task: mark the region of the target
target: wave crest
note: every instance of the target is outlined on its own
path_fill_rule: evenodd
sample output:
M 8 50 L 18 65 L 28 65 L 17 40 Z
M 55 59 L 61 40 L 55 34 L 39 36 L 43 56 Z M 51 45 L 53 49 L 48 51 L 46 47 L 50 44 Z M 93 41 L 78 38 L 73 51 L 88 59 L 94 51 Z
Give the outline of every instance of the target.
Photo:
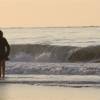
M 49 45 L 33 44 L 35 45 L 11 45 L 11 52 L 10 57 L 11 61 L 26 61 L 41 62 L 99 62 L 100 60 L 100 46 L 96 46 L 82 47 L 67 46 L 63 46 Z

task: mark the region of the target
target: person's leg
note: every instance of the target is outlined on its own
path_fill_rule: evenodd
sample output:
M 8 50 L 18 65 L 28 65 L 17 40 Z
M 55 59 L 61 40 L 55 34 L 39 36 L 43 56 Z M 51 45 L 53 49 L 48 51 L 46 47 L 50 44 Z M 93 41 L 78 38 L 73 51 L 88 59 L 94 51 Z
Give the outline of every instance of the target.
M 1 60 L 0 62 L 0 79 L 1 77 L 2 72 L 1 74 L 1 66 L 2 68 L 1 64 Z
M 2 73 L 4 79 L 5 77 L 5 60 L 3 60 L 2 63 Z
M 1 65 L 0 67 L 0 79 L 1 77 Z

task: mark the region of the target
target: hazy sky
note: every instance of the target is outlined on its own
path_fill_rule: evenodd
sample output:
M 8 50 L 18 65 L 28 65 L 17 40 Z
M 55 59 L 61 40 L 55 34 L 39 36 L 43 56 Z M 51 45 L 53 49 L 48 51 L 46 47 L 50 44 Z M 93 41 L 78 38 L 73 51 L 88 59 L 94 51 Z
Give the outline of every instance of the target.
M 100 0 L 0 0 L 0 13 L 1 11 L 0 18 L 0 27 L 7 26 L 7 27 L 12 26 L 47 26 L 80 26 L 85 25 L 83 26 L 90 25 L 100 25 Z

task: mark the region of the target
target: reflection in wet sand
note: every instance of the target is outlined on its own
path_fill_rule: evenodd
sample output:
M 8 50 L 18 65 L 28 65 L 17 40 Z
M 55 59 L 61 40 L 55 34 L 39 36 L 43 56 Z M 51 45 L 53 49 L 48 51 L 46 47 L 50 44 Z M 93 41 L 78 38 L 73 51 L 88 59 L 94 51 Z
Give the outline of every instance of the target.
M 8 89 L 6 84 L 4 84 L 0 83 L 0 100 L 8 100 L 6 99 L 7 93 L 8 90 L 6 89 Z

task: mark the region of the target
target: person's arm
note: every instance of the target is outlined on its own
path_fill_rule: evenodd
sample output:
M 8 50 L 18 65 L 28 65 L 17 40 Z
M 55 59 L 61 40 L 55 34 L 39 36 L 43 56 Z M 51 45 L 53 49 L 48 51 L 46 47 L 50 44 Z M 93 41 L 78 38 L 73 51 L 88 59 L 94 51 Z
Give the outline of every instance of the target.
M 10 53 L 10 46 L 7 40 L 5 38 L 5 44 L 6 50 L 6 54 L 5 55 L 7 59 Z

